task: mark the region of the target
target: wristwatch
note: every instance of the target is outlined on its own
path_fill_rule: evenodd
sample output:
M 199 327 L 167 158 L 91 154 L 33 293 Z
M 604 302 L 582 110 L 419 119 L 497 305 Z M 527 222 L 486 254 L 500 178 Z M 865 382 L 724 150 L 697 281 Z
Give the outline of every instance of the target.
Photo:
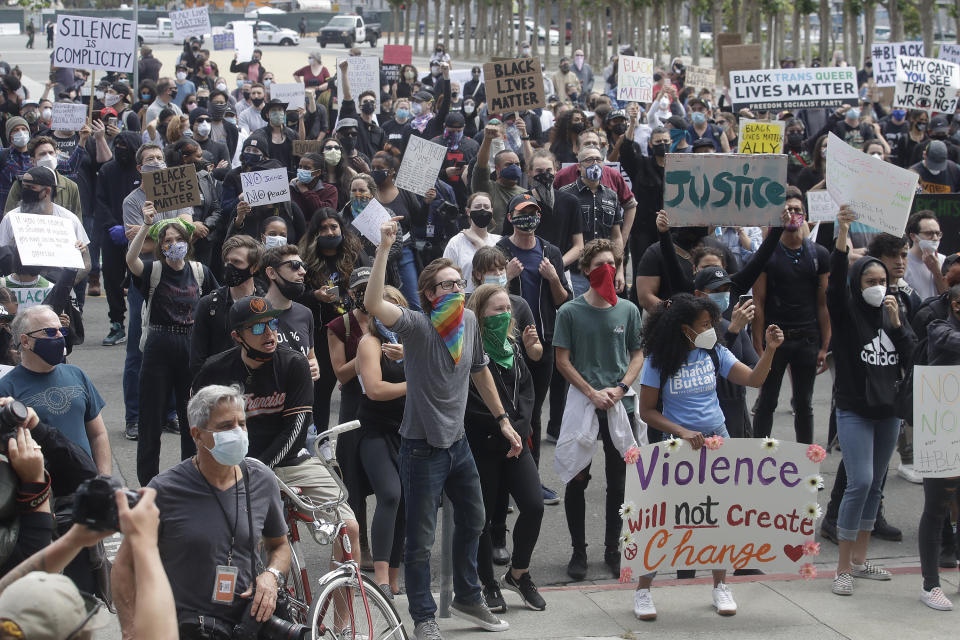
M 622 382 L 618 382 L 616 386 L 623 390 L 624 394 L 627 394 L 630 390 L 628 386 Z
M 278 588 L 284 588 L 286 583 L 286 577 L 282 572 L 275 568 L 271 567 L 267 567 L 265 571 L 272 573 L 275 577 L 277 581 Z
M 498 423 L 505 419 L 509 420 L 509 414 L 505 412 L 497 416 L 496 417 L 495 419 Z

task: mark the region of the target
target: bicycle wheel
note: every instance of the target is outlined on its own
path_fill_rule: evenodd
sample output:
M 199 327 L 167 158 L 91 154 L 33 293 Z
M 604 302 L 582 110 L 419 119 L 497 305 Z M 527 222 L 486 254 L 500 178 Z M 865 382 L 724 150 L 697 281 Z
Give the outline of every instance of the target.
M 391 602 L 384 595 L 373 580 L 362 574 L 354 575 L 350 570 L 340 570 L 321 579 L 318 590 L 319 595 L 314 599 L 309 616 L 312 640 L 407 640 L 407 636 L 399 617 Z M 358 583 L 358 575 L 363 580 L 363 596 Z M 347 628 L 352 629 L 352 634 L 343 635 Z M 365 607 L 363 597 L 367 599 Z

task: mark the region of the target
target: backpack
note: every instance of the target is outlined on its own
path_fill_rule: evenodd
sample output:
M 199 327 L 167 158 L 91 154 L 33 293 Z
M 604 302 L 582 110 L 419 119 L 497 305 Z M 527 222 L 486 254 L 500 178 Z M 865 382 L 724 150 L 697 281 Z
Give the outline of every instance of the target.
M 149 292 L 141 312 L 141 337 L 139 346 L 141 353 L 144 350 L 149 332 L 151 309 L 155 291 L 160 281 L 162 272 L 161 260 L 156 260 L 151 263 L 151 269 L 149 277 Z M 204 279 L 204 272 L 202 263 L 194 261 L 188 261 L 199 289 L 202 290 Z

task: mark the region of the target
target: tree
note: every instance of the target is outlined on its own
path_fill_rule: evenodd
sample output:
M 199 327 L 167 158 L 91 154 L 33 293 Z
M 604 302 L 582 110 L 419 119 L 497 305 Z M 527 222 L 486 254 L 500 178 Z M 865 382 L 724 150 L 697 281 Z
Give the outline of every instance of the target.
M 683 0 L 665 0 L 667 12 L 667 23 L 669 30 L 668 50 L 671 58 L 681 55 L 682 51 L 680 31 Z
M 828 63 L 828 58 L 830 54 L 830 39 L 832 31 L 832 21 L 829 0 L 819 0 L 820 40 L 818 54 L 824 64 Z M 892 3 L 897 0 L 891 0 Z

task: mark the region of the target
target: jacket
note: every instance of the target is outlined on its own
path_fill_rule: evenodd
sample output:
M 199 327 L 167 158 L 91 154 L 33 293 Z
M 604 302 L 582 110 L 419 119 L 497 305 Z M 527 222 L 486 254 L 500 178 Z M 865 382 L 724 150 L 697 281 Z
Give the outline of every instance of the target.
M 98 174 L 95 203 L 93 214 L 95 227 L 105 231 L 114 226 L 123 224 L 123 203 L 126 197 L 141 184 L 141 176 L 134 163 L 122 163 L 115 158 L 101 166 Z M 118 134 L 118 138 L 122 138 L 129 149 L 137 149 L 140 145 L 140 135 L 135 132 L 123 131 Z
M 534 313 L 540 316 L 543 333 L 540 337 L 545 349 L 551 345 L 555 326 L 557 310 L 561 304 L 555 304 L 550 286 L 541 278 L 539 301 L 539 307 Z M 567 281 L 563 276 L 564 270 L 562 254 L 558 248 L 538 236 L 537 240 L 541 242 L 544 257 L 550 261 L 559 276 L 567 295 L 565 302 L 573 299 L 573 293 Z M 513 250 L 514 246 L 509 237 L 504 237 L 494 245 L 507 256 L 508 262 L 514 255 Z M 508 289 L 511 294 L 523 296 L 521 278 L 517 277 L 509 282 Z
M 931 322 L 927 330 L 928 344 L 928 365 L 960 365 L 960 321 L 951 313 L 947 319 L 938 319 Z

